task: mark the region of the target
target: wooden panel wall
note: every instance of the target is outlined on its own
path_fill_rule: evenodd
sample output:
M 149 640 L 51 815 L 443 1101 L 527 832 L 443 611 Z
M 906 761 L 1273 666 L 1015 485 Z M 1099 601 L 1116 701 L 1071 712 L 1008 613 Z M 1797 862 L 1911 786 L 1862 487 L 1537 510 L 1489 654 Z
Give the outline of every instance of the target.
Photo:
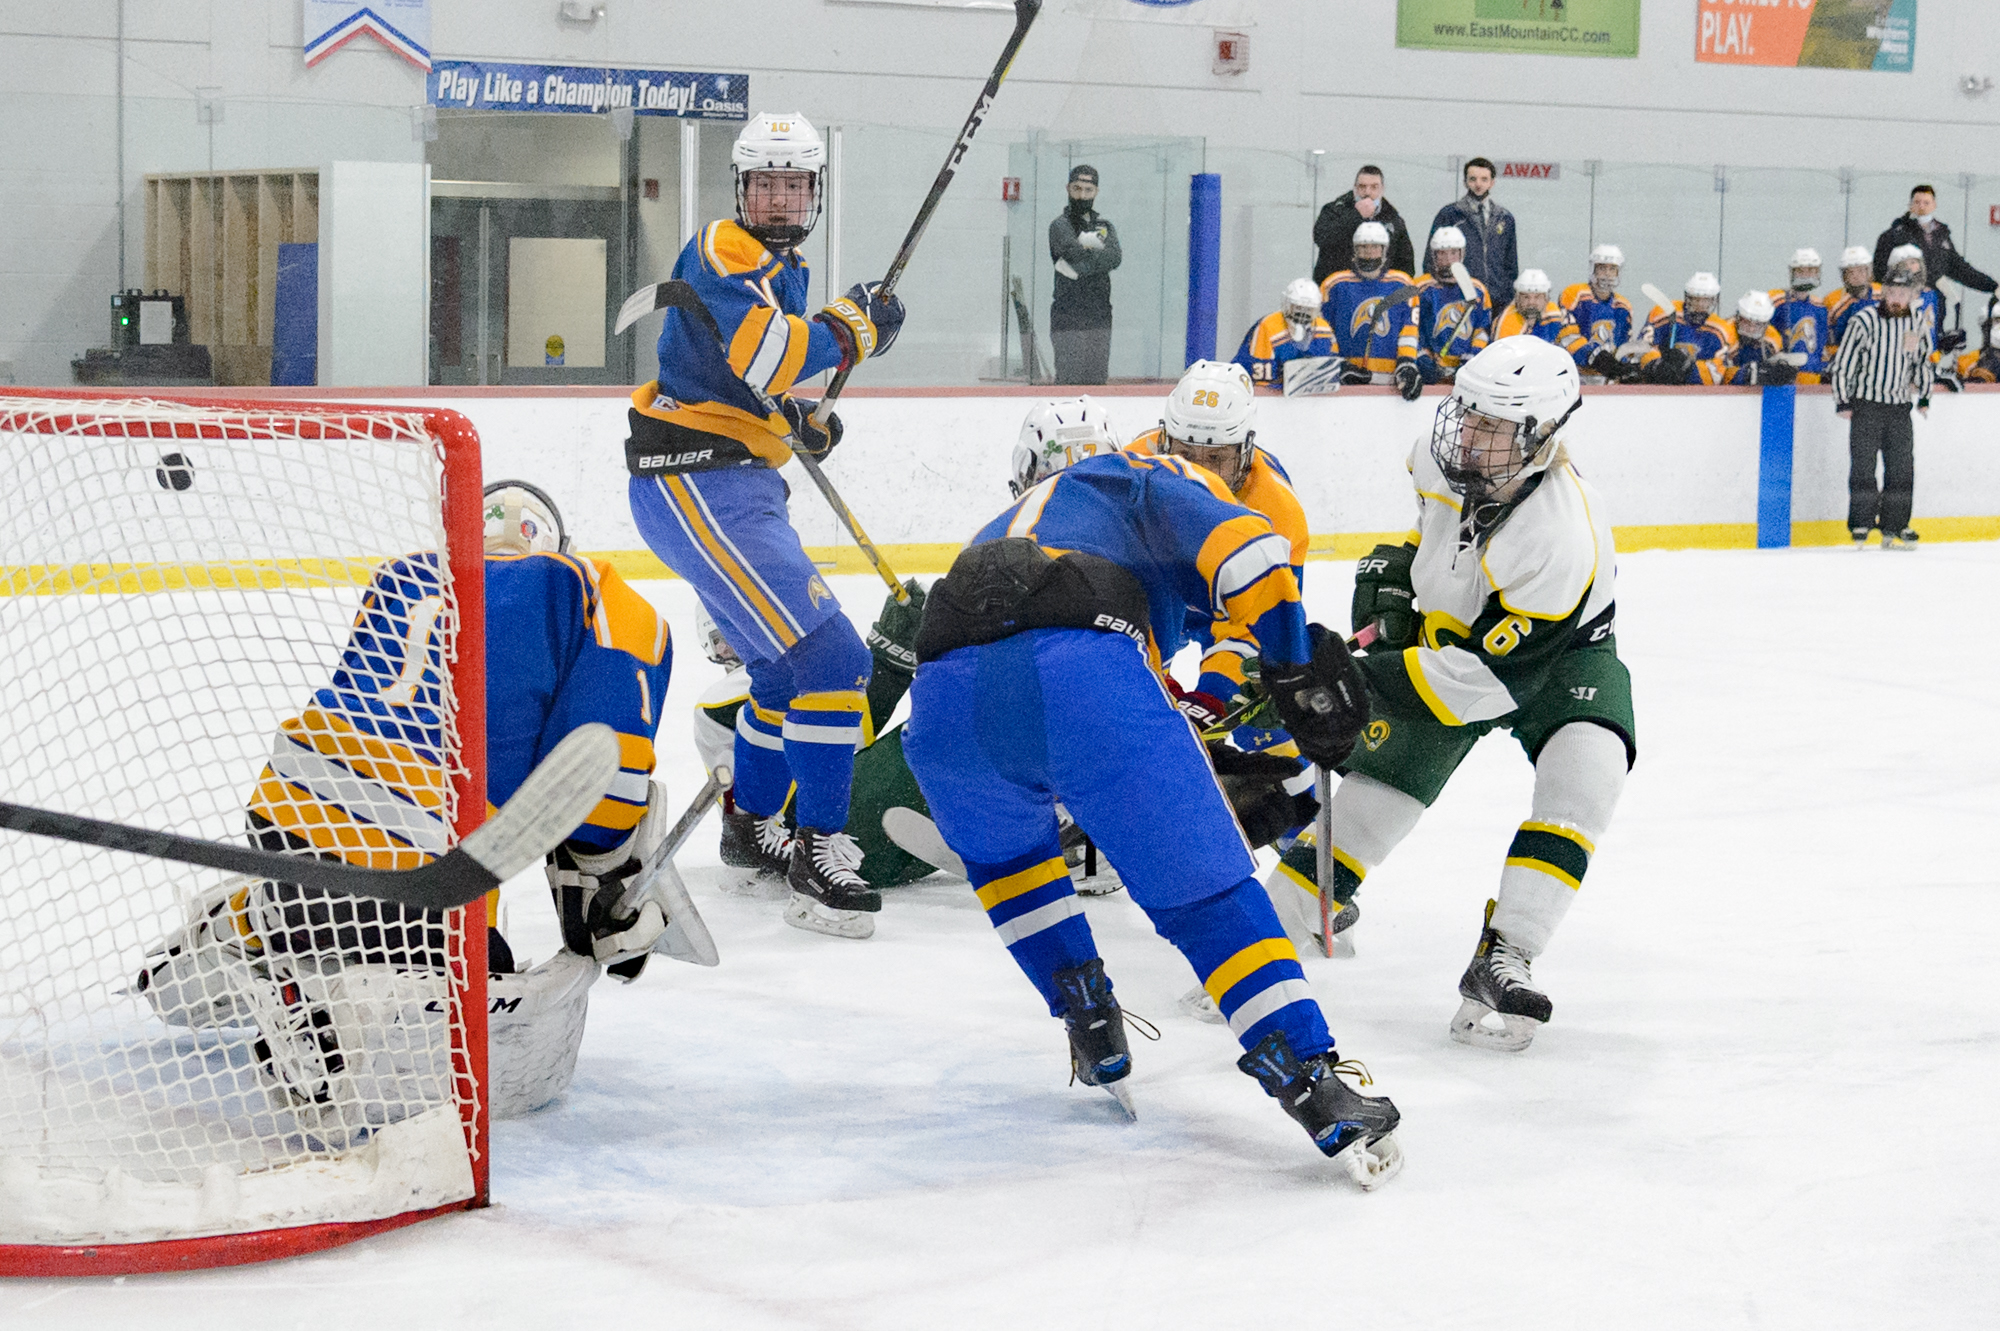
M 145 191 L 144 289 L 161 290 L 186 297 L 192 341 L 210 348 L 218 385 L 269 385 L 278 246 L 287 243 L 315 243 L 318 238 L 318 172 L 297 170 L 146 176 Z

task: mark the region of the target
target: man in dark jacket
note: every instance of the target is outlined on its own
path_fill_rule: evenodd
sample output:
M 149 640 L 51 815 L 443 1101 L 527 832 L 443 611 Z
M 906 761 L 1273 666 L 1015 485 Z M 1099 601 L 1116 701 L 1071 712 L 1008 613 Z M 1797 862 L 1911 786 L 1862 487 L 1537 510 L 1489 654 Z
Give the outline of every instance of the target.
M 1456 226 L 1466 237 L 1464 263 L 1472 277 L 1483 283 L 1488 289 L 1494 310 L 1500 310 L 1512 300 L 1515 280 L 1520 271 L 1515 220 L 1510 211 L 1489 198 L 1496 171 L 1490 160 L 1477 156 L 1466 163 L 1464 170 L 1465 195 L 1439 211 L 1428 232 L 1433 235 L 1444 226 Z M 1430 270 L 1431 257 L 1427 252 L 1425 272 Z
M 1068 201 L 1065 211 L 1049 225 L 1049 246 L 1055 273 L 1050 319 L 1056 382 L 1064 384 L 1103 384 L 1107 378 L 1112 326 L 1109 274 L 1122 263 L 1122 253 L 1114 226 L 1093 209 L 1099 186 L 1096 168 L 1080 164 L 1071 170 L 1067 187 Z
M 1874 278 L 1881 282 L 1888 276 L 1890 251 L 1901 245 L 1914 244 L 1923 252 L 1926 285 L 1934 288 L 1938 277 L 1947 277 L 1967 288 L 1989 293 L 1996 291 L 1996 280 L 1970 265 L 1955 249 L 1948 225 L 1935 216 L 1936 200 L 1933 186 L 1921 183 L 1911 192 L 1909 212 L 1891 223 L 1878 239 L 1873 260 Z
M 1318 252 L 1313 272 L 1314 283 L 1322 283 L 1329 274 L 1352 268 L 1352 235 L 1363 221 L 1378 221 L 1389 231 L 1390 239 L 1387 254 L 1387 268 L 1409 273 L 1416 272 L 1414 250 L 1407 225 L 1393 205 L 1383 197 L 1384 178 L 1380 167 L 1366 164 L 1357 171 L 1352 190 L 1322 207 L 1316 219 L 1312 236 Z

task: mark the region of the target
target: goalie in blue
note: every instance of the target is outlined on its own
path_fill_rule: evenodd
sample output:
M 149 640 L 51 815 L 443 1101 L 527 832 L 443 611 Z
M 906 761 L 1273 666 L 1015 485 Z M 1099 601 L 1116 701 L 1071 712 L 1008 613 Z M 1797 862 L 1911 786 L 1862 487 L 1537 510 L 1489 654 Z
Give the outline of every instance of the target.
M 807 319 L 808 271 L 797 251 L 818 220 L 824 185 L 826 149 L 802 116 L 762 114 L 742 130 L 733 152 L 737 216 L 706 225 L 681 253 L 672 274 L 699 293 L 723 340 L 681 309 L 669 309 L 658 345 L 660 378 L 634 392 L 626 447 L 630 502 L 636 525 L 654 554 L 689 584 L 751 676 L 751 703 L 737 715 L 734 809 L 726 812 L 728 862 L 787 879 L 791 891 L 784 918 L 795 927 L 850 938 L 870 937 L 881 897 L 857 873 L 862 853 L 846 832 L 855 751 L 862 743 L 871 657 L 788 520 L 786 485 L 776 470 L 792 458 L 789 439 L 821 458 L 841 439 L 838 416 L 814 423 L 811 402 L 787 395 L 801 379 L 887 352 L 903 320 L 901 302 L 860 284 Z M 788 832 L 780 815 L 794 787 L 797 830 Z
M 1352 1089 L 1298 958 L 1256 876 L 1255 863 L 1199 739 L 1162 684 L 1162 662 L 1186 643 L 1189 617 L 1207 620 L 1259 643 L 1265 684 L 1301 752 L 1328 768 L 1345 759 L 1368 715 L 1364 692 L 1342 639 L 1304 620 L 1288 544 L 1263 516 L 1238 505 L 1218 477 L 1180 457 L 1106 453 L 1054 437 L 1047 448 L 1017 448 L 1014 470 L 1015 505 L 981 530 L 928 595 L 903 749 L 947 845 L 958 854 L 995 930 L 1068 1033 L 1074 1076 L 1133 1106 L 1124 1083 L 1133 1067 L 1122 1014 L 1065 864 L 1058 834 L 1058 800 L 1107 857 L 1158 931 L 1184 954 L 1246 1051 L 1238 1063 L 1366 1187 L 1383 1181 L 1401 1166 L 1393 1103 Z

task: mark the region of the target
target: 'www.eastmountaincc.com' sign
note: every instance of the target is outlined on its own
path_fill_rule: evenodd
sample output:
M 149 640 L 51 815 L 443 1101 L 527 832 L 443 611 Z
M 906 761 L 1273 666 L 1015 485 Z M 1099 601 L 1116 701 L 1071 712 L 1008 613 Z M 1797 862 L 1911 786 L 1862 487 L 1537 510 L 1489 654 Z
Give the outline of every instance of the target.
M 714 120 L 746 121 L 750 81 L 747 75 L 455 61 L 438 61 L 427 79 L 429 104 L 437 108 L 595 114 L 627 107 L 638 114 Z

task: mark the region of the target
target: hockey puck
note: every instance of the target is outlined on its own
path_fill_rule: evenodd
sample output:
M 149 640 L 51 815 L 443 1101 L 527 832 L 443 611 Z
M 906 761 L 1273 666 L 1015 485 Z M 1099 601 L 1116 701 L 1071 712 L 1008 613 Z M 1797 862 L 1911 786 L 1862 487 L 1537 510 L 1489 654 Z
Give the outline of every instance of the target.
M 163 455 L 160 459 L 160 464 L 155 473 L 156 479 L 161 488 L 177 491 L 184 491 L 190 488 L 193 482 L 193 465 L 182 453 L 175 452 Z

